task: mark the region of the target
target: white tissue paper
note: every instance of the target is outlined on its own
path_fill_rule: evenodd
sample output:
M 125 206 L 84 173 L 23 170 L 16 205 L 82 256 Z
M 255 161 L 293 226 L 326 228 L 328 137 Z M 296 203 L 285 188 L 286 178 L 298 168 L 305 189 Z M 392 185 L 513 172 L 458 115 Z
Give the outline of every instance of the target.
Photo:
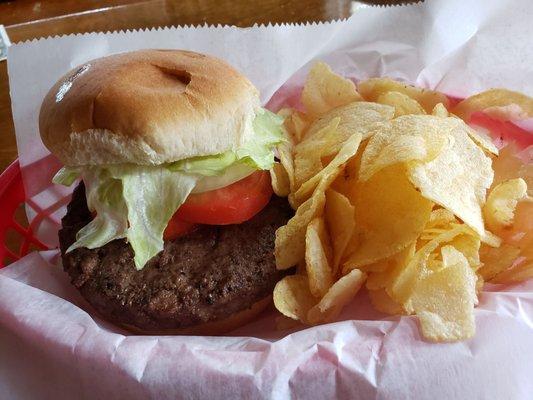
M 476 310 L 477 335 L 465 342 L 434 344 L 422 340 L 414 317 L 388 317 L 373 311 L 363 291 L 336 323 L 281 332 L 275 329 L 275 310 L 264 313 L 258 320 L 223 337 L 165 336 L 136 336 L 100 320 L 71 285 L 58 260 L 57 250 L 30 254 L 0 272 L 0 399 L 101 399 L 292 398 L 318 399 L 339 398 L 362 399 L 531 399 L 533 395 L 533 281 L 510 287 L 487 285 Z M 336 72 L 357 79 L 387 75 L 462 98 L 491 87 L 504 87 L 533 95 L 533 3 L 528 0 L 434 0 L 421 4 L 388 8 L 361 8 L 348 20 L 321 24 L 266 26 L 243 29 L 232 27 L 189 27 L 113 33 L 97 33 L 49 38 L 13 45 L 8 53 L 8 68 L 19 155 L 28 201 L 28 218 L 45 214 L 36 236 L 49 246 L 57 246 L 57 228 L 71 189 L 51 185 L 50 180 L 58 165 L 40 142 L 38 131 L 38 112 L 43 97 L 56 80 L 71 68 L 99 56 L 145 48 L 181 48 L 207 53 L 223 58 L 247 75 L 260 90 L 263 102 L 278 106 L 300 86 L 313 60 L 327 61 Z

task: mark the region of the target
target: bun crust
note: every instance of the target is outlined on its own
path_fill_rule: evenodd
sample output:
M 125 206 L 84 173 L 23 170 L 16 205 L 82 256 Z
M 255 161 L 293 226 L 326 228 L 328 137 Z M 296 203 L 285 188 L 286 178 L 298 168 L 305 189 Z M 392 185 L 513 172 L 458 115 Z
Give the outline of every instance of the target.
M 53 86 L 46 96 L 41 107 L 39 119 L 41 137 L 46 147 L 65 164 L 71 166 L 128 163 L 147 165 L 155 165 L 191 157 L 215 154 L 240 147 L 252 126 L 252 121 L 259 104 L 258 92 L 248 79 L 224 62 L 213 57 L 193 52 L 176 50 L 144 50 L 110 56 L 90 61 L 66 74 Z

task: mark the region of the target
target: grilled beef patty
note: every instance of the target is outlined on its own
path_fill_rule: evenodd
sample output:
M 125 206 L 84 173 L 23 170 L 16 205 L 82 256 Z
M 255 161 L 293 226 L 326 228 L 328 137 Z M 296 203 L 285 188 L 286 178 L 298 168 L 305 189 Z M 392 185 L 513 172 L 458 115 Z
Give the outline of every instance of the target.
M 76 233 L 92 219 L 86 201 L 84 186 L 82 182 L 75 190 L 62 224 L 59 236 L 64 269 L 70 276 L 72 282 L 86 299 L 99 313 L 112 322 L 131 325 L 142 330 L 157 330 L 185 328 L 226 318 L 233 314 L 251 307 L 254 303 L 271 294 L 276 283 L 286 273 L 276 270 L 273 253 L 275 230 L 286 223 L 293 213 L 286 200 L 275 196 L 263 210 L 249 221 L 237 225 L 217 226 L 201 225 L 194 231 L 172 241 L 165 241 L 164 250 L 152 259 L 140 272 L 134 267 L 132 247 L 124 240 L 115 240 L 100 248 L 92 249 L 80 248 L 65 254 L 66 249 L 75 241 Z

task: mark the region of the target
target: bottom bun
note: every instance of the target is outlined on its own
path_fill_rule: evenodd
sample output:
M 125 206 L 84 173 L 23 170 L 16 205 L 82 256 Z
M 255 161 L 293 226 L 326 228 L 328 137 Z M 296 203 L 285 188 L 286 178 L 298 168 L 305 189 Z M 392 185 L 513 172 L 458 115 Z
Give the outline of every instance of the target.
M 253 304 L 250 308 L 241 311 L 221 320 L 209 322 L 184 328 L 163 330 L 143 330 L 131 325 L 125 324 L 119 324 L 124 328 L 133 333 L 144 335 L 192 335 L 213 336 L 222 334 L 233 330 L 251 321 L 271 304 L 272 296 L 268 296 Z

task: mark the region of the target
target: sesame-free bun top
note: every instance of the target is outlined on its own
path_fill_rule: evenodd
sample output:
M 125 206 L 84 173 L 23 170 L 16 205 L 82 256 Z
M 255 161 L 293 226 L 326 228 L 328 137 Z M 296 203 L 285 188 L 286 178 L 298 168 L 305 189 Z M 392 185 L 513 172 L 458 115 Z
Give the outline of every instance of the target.
M 258 92 L 249 80 L 226 63 L 216 58 L 189 51 L 171 50 L 143 50 L 114 55 L 90 61 L 70 71 L 51 88 L 41 106 L 39 121 L 41 138 L 48 149 L 66 165 L 73 166 L 130 163 L 146 165 L 155 165 L 192 157 L 216 154 L 238 148 L 252 129 L 252 121 L 259 104 Z

